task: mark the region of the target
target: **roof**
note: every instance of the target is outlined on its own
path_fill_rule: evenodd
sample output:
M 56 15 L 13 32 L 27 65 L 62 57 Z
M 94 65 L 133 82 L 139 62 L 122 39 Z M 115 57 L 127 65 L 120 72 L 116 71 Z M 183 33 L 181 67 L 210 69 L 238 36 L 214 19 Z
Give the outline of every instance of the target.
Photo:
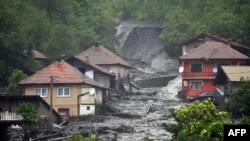
M 107 69 L 103 69 L 105 68 L 100 67 L 97 65 L 85 60 L 82 60 L 82 59 L 75 56 L 72 56 L 67 59 L 73 58 L 71 59 L 75 59 L 93 68 L 103 73 L 114 76 L 114 74 L 108 71 L 110 70 Z
M 95 45 L 77 55 L 74 56 L 84 61 L 85 59 L 86 61 L 86 57 L 88 58 L 90 62 L 99 65 L 121 65 L 125 67 L 131 68 L 131 66 L 124 60 L 120 57 L 116 55 L 112 52 L 107 49 L 101 45 Z
M 243 77 L 245 78 L 243 79 L 249 79 L 250 77 L 250 66 L 222 66 L 222 69 L 227 77 L 230 81 L 240 81 L 242 76 Z
M 47 56 L 46 56 L 42 53 L 37 50 L 33 50 L 34 56 L 34 58 L 43 59 L 47 59 Z
M 18 83 L 21 84 L 50 84 L 51 82 L 51 77 L 52 75 L 54 80 L 53 83 L 56 84 L 79 84 L 83 83 L 96 86 L 99 86 L 97 82 L 87 76 L 83 74 L 78 70 L 63 60 L 62 60 L 59 62 L 57 61 L 39 71 L 23 80 Z
M 188 53 L 184 55 L 180 56 L 179 60 L 180 59 L 207 59 L 205 60 L 214 59 L 248 59 L 250 58 L 236 50 L 233 49 L 227 45 L 223 43 L 219 42 L 207 42 L 192 50 Z
M 37 95 L 20 95 L 18 96 L 13 95 L 9 96 L 0 96 L 0 102 L 5 101 L 12 101 L 8 103 L 12 103 L 13 101 L 26 102 L 31 102 L 31 101 L 35 103 L 37 102 L 41 102 L 43 106 L 44 106 L 48 109 L 50 109 L 50 105 L 41 97 Z M 61 117 L 52 107 L 52 111 L 56 118 L 57 118 L 58 122 L 61 122 Z
M 225 44 L 230 44 L 232 46 L 239 47 L 243 48 L 250 49 L 249 47 L 242 45 L 238 43 L 232 41 L 228 39 L 226 39 L 217 35 L 210 33 L 205 32 L 203 33 L 202 33 L 196 36 L 195 37 L 181 43 L 184 45 L 188 44 L 201 38 L 205 36 L 207 36 L 214 39 L 214 40 L 219 41 Z

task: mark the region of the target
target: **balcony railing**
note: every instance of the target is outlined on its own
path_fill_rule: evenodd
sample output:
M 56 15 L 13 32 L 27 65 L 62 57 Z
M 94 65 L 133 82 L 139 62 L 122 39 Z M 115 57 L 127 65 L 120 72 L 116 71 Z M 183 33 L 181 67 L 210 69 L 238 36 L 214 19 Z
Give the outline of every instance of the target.
M 198 72 L 200 73 L 194 72 L 183 72 L 183 77 L 214 77 L 217 75 L 215 73 L 211 72 Z
M 23 120 L 23 119 L 22 115 L 14 113 L 15 112 L 9 112 L 11 113 L 7 112 L 0 112 L 0 121 L 9 121 L 13 120 L 11 121 L 15 120 L 16 121 Z

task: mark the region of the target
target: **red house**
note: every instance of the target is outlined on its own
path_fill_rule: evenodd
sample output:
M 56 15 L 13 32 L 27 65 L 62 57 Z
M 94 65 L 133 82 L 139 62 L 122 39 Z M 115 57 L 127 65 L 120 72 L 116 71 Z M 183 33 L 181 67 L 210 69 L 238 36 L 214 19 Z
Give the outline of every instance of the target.
M 202 93 L 207 92 L 215 92 L 218 87 L 219 86 L 213 85 L 216 76 L 217 70 L 221 65 L 225 65 L 236 66 L 245 65 L 247 60 L 250 58 L 227 45 L 221 42 L 216 42 L 208 41 L 187 52 L 183 55 L 179 57 L 180 62 L 181 66 L 179 70 L 181 74 L 182 78 L 183 85 L 182 86 L 182 94 L 188 99 L 189 97 L 196 96 Z

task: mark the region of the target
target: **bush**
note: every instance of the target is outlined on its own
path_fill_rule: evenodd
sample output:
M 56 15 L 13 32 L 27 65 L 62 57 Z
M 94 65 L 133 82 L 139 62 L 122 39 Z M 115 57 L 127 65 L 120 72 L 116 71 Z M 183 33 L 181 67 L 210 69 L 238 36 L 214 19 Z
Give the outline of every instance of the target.
M 35 108 L 35 106 L 31 103 L 19 103 L 18 107 L 16 109 L 16 113 L 22 115 L 24 119 L 24 124 L 22 126 L 24 131 L 27 136 L 28 133 L 30 137 L 31 135 L 31 137 L 35 135 L 39 128 L 41 124 L 41 120 L 42 122 L 40 115 Z
M 196 101 L 180 108 L 177 112 L 175 118 L 178 123 L 179 129 L 176 140 L 181 141 L 182 139 L 189 140 L 202 140 L 221 141 L 223 140 L 224 132 L 223 128 L 224 124 L 230 124 L 232 123 L 227 112 L 223 111 L 219 111 L 210 99 L 207 99 L 203 101 Z
M 78 135 L 73 135 L 72 137 L 62 140 L 65 141 L 99 141 L 99 139 L 97 135 L 90 133 L 89 132 L 89 136 L 85 138 L 81 135 L 77 134 Z

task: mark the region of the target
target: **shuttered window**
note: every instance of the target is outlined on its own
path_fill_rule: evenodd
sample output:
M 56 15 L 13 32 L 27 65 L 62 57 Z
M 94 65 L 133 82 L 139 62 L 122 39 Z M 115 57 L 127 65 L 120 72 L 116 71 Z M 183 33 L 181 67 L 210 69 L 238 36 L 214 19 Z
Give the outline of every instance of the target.
M 202 72 L 202 64 L 191 64 L 191 72 Z

